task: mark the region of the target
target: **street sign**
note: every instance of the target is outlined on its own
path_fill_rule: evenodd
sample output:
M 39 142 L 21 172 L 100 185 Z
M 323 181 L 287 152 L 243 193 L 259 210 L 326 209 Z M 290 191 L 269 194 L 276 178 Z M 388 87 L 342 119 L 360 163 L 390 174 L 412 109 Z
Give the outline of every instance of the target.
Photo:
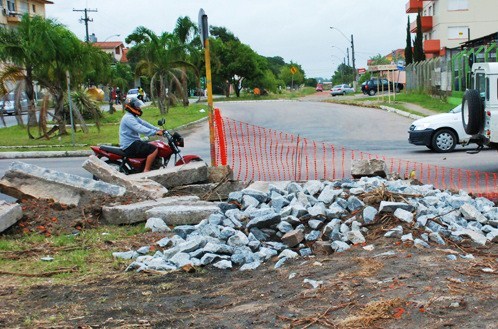
M 201 8 L 199 12 L 198 19 L 198 25 L 202 43 L 203 47 L 205 47 L 205 42 L 208 38 L 209 31 L 208 28 L 208 18 L 203 9 Z
M 293 74 L 293 75 L 297 73 L 297 71 L 296 67 L 291 67 L 290 70 L 291 74 Z

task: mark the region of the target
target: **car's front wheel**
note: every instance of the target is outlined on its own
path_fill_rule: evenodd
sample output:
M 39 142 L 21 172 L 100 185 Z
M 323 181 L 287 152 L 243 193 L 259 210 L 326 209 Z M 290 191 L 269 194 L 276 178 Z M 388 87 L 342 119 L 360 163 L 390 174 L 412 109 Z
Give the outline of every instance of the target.
M 370 96 L 374 96 L 376 93 L 377 92 L 373 89 L 370 89 L 368 92 L 368 93 Z
M 442 129 L 435 132 L 432 138 L 432 148 L 435 152 L 442 153 L 452 152 L 455 148 L 457 143 L 457 139 L 456 134 L 452 131 L 448 129 Z

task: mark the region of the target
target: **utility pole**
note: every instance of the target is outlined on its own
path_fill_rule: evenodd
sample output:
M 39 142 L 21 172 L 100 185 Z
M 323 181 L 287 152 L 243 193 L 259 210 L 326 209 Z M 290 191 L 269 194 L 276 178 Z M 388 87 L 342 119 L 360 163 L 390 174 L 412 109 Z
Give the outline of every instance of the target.
M 351 34 L 351 42 L 352 56 L 353 74 L 354 78 L 354 82 L 356 82 L 357 72 L 356 73 L 355 62 L 354 44 L 353 34 Z
M 349 48 L 347 48 L 347 65 L 350 66 L 350 61 L 349 52 Z
M 81 10 L 73 9 L 74 12 L 84 12 L 84 18 L 80 18 L 80 22 L 83 21 L 84 21 L 86 30 L 86 38 L 85 40 L 88 44 L 89 42 L 89 35 L 88 26 L 88 22 L 93 22 L 93 19 L 88 18 L 88 12 L 97 12 L 97 9 L 93 9 L 95 10 L 84 8 L 86 9 Z

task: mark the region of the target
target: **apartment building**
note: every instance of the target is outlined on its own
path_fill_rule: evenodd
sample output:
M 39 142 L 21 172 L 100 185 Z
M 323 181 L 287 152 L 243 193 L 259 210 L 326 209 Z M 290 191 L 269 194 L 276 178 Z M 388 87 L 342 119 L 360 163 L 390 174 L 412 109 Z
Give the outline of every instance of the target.
M 37 15 L 45 17 L 45 5 L 54 3 L 52 1 L 44 0 L 0 0 L 0 27 L 14 27 L 21 21 L 21 17 L 26 13 L 28 13 L 32 16 Z
M 424 39 L 423 45 L 425 53 L 428 58 L 440 56 L 444 56 L 447 49 L 452 49 L 460 47 L 462 43 L 489 35 L 498 31 L 498 21 L 496 14 L 498 11 L 498 0 L 435 0 L 431 1 L 415 0 L 409 0 L 406 4 L 406 14 L 412 14 L 421 13 L 421 22 Z M 415 34 L 417 26 L 416 20 L 414 17 L 411 21 L 410 31 Z

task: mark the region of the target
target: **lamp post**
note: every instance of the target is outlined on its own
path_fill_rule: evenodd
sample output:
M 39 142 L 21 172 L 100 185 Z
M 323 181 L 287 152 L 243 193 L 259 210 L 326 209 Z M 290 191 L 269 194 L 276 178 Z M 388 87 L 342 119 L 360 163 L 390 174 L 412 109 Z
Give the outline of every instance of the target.
M 354 78 L 354 82 L 356 82 L 356 76 L 357 74 L 355 66 L 355 60 L 354 45 L 354 41 L 353 34 L 351 34 L 351 36 L 350 43 L 351 41 L 352 62 Z M 343 32 L 339 29 L 331 26 L 330 29 L 334 30 L 334 29 L 338 31 L 348 42 L 349 40 Z
M 121 35 L 119 34 L 113 34 L 115 35 L 111 35 L 106 38 L 103 42 L 105 42 L 111 38 L 117 36 L 118 37 Z
M 332 45 L 332 47 L 337 49 L 341 51 L 347 59 L 347 63 L 348 67 L 350 65 L 349 56 L 349 48 L 346 48 L 347 52 L 345 52 L 340 48 L 336 46 Z

